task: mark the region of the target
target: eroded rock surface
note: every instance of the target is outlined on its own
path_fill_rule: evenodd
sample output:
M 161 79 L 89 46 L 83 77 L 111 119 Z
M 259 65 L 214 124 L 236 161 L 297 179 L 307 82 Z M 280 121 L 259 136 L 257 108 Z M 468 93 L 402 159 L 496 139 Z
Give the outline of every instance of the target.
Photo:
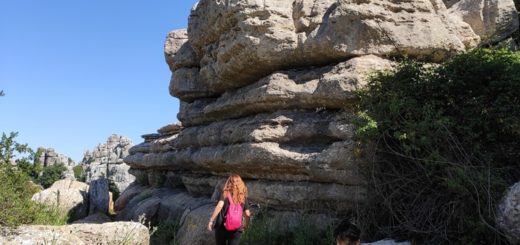
M 61 211 L 69 215 L 69 220 L 72 221 L 86 217 L 89 211 L 88 209 L 89 197 L 88 193 L 89 189 L 88 185 L 84 183 L 68 179 L 64 179 L 55 182 L 51 187 L 33 195 L 32 200 L 53 208 L 56 207 Z
M 170 94 L 180 99 L 179 123 L 168 125 L 151 134 L 143 135 L 144 142 L 131 148 L 125 160 L 137 181 L 121 195 L 115 206 L 120 220 L 135 219 L 142 214 L 154 221 L 180 222 L 179 241 L 183 244 L 204 244 L 210 241 L 199 222 L 205 223 L 225 178 L 232 173 L 242 175 L 249 188 L 249 200 L 255 204 L 268 205 L 272 212 L 288 212 L 287 224 L 302 211 L 311 211 L 317 215 L 324 215 L 332 209 L 338 215 L 348 213 L 365 201 L 364 180 L 360 172 L 365 162 L 364 153 L 371 149 L 361 149 L 355 135 L 357 117 L 355 113 L 356 93 L 366 85 L 370 74 L 393 68 L 395 59 L 403 57 L 430 62 L 440 62 L 455 54 L 490 42 L 501 41 L 519 26 L 512 0 L 497 1 L 485 0 L 418 0 L 414 1 L 304 0 L 285 1 L 271 0 L 240 0 L 226 1 L 202 0 L 192 8 L 187 30 L 177 30 L 169 33 L 165 45 L 165 57 L 172 74 L 169 90 Z
M 108 138 L 106 143 L 98 145 L 91 151 L 87 151 L 84 155 L 84 157 L 81 163 L 85 171 L 86 179 L 87 183 L 101 178 L 105 178 L 114 183 L 119 193 L 123 192 L 127 188 L 129 184 L 133 182 L 135 178 L 128 173 L 129 166 L 124 163 L 123 158 L 127 156 L 129 150 L 133 145 L 132 141 L 126 137 L 113 134 Z

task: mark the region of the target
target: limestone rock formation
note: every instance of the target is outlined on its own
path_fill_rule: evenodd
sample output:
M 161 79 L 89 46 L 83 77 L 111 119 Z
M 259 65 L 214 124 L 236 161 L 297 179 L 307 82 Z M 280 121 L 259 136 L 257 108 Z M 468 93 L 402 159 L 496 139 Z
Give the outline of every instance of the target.
M 487 43 L 492 43 L 500 41 L 508 37 L 518 29 L 519 25 L 518 14 L 515 9 L 515 4 L 513 0 L 501 0 L 497 1 L 485 0 L 458 0 L 454 1 L 451 1 L 450 14 L 469 24 L 475 33 L 480 36 L 481 39 Z
M 134 219 L 143 213 L 153 221 L 180 221 L 180 244 L 204 244 L 206 238 L 195 224 L 206 220 L 224 179 L 231 173 L 237 173 L 245 179 L 250 191 L 249 200 L 254 203 L 268 206 L 275 212 L 297 213 L 305 209 L 323 216 L 332 210 L 337 215 L 348 213 L 365 200 L 364 180 L 359 172 L 365 161 L 362 153 L 369 149 L 361 149 L 355 137 L 357 115 L 353 113 L 356 100 L 356 92 L 367 84 L 367 78 L 374 72 L 393 68 L 393 58 L 406 57 L 431 62 L 443 61 L 455 53 L 475 48 L 484 40 L 500 41 L 518 27 L 515 9 L 505 0 L 501 2 L 486 0 L 418 0 L 414 1 L 306 0 L 283 1 L 273 0 L 244 0 L 226 1 L 202 0 L 192 9 L 187 30 L 169 32 L 165 46 L 165 58 L 172 72 L 169 93 L 180 99 L 179 123 L 166 126 L 151 134 L 143 135 L 144 142 L 131 148 L 125 160 L 137 181 L 115 202 L 119 220 Z M 468 8 L 468 2 L 485 2 L 482 6 Z M 476 21 L 473 15 L 479 11 L 486 15 Z
M 511 244 L 520 244 L 520 181 L 510 188 L 499 205 L 497 215 L 497 219 L 496 223 L 508 238 Z
M 51 187 L 33 195 L 32 200 L 43 204 L 50 207 L 56 207 L 63 212 L 69 215 L 71 221 L 77 220 L 86 217 L 88 214 L 88 196 L 89 186 L 84 183 L 68 179 L 64 179 L 55 182 Z
M 38 162 L 44 167 L 46 167 L 58 164 L 62 164 L 67 167 L 68 166 L 72 166 L 72 168 L 75 164 L 74 161 L 70 158 L 62 154 L 57 153 L 53 148 L 43 148 L 41 147 L 36 150 L 39 154 Z
M 132 141 L 126 137 L 113 134 L 107 140 L 106 144 L 100 144 L 91 151 L 87 151 L 84 155 L 84 157 L 81 163 L 85 171 L 86 178 L 86 182 L 89 183 L 100 178 L 105 178 L 113 182 L 117 188 L 118 192 L 122 192 L 127 188 L 129 184 L 133 182 L 135 178 L 128 173 L 129 167 L 123 162 L 123 158 L 127 156 L 129 150 L 133 145 Z
M 77 224 L 62 226 L 23 226 L 11 231 L 5 232 L 5 235 L 0 236 L 0 244 L 6 245 L 37 244 L 69 244 L 80 245 L 97 244 L 101 245 L 120 244 L 148 245 L 150 240 L 147 227 L 135 222 L 112 222 L 114 223 L 94 224 Z
M 66 167 L 66 171 L 62 172 L 62 179 L 76 180 L 74 175 L 73 168 L 76 164 L 71 158 L 66 156 L 62 154 L 57 153 L 53 148 L 46 148 L 40 147 L 36 150 L 39 155 L 38 159 L 34 159 L 44 167 L 47 167 L 59 164 L 61 164 Z

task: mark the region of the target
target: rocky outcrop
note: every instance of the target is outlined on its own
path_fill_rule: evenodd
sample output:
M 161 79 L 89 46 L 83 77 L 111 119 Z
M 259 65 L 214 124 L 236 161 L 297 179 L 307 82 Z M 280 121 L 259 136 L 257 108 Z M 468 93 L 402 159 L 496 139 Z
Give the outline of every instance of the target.
M 37 149 L 37 152 L 39 156 L 37 160 L 44 167 L 52 166 L 57 164 L 61 164 L 67 167 L 67 166 L 71 166 L 71 167 L 75 166 L 75 165 L 74 161 L 70 158 L 62 154 L 57 153 L 53 148 L 43 148 L 41 147 Z
M 65 214 L 68 214 L 70 222 L 71 221 L 77 220 L 88 216 L 88 196 L 89 186 L 84 183 L 68 179 L 64 179 L 55 182 L 51 187 L 33 195 L 32 200 L 53 208 L 57 208 Z
M 116 209 L 120 210 L 118 217 L 123 220 L 134 219 L 144 212 L 153 221 L 181 219 L 180 230 L 194 237 L 180 238 L 182 244 L 202 244 L 206 242 L 200 227 L 195 225 L 205 220 L 225 178 L 232 172 L 245 177 L 251 202 L 269 206 L 273 212 L 288 212 L 294 214 L 305 209 L 321 216 L 333 210 L 336 215 L 346 214 L 363 203 L 366 194 L 360 170 L 365 162 L 363 154 L 371 149 L 361 149 L 355 135 L 357 117 L 354 113 L 357 91 L 365 86 L 371 73 L 393 68 L 395 58 L 405 57 L 430 62 L 443 61 L 455 53 L 471 49 L 486 41 L 502 39 L 518 26 L 514 8 L 509 4 L 513 0 L 495 1 L 482 0 L 484 6 L 467 8 L 466 0 L 371 1 L 341 0 L 247 1 L 243 0 L 227 1 L 201 0 L 191 11 L 188 30 L 179 30 L 169 33 L 165 46 L 165 58 L 172 72 L 169 93 L 180 99 L 179 123 L 163 127 L 156 133 L 144 135 L 144 142 L 131 148 L 125 162 L 131 166 L 130 172 L 136 176 L 136 182 L 116 202 Z M 486 14 L 479 21 L 471 17 L 478 11 Z
M 106 144 L 100 144 L 91 151 L 87 151 L 84 155 L 84 157 L 81 163 L 85 171 L 86 178 L 86 182 L 89 183 L 100 178 L 104 178 L 114 183 L 119 193 L 123 192 L 127 188 L 129 184 L 133 182 L 135 178 L 128 173 L 129 167 L 128 165 L 124 164 L 123 158 L 128 155 L 128 151 L 133 145 L 132 141 L 126 137 L 113 134 L 107 140 Z
M 512 244 L 520 244 L 520 181 L 510 188 L 504 197 L 501 201 L 498 207 L 497 218 L 496 222 L 498 226 L 504 233 L 511 243 Z
M 66 170 L 62 174 L 62 179 L 76 180 L 74 174 L 73 168 L 76 164 L 71 158 L 66 156 L 62 154 L 57 153 L 53 148 L 47 148 L 39 147 L 37 150 L 37 156 L 38 158 L 34 161 L 40 164 L 44 167 L 47 167 L 55 165 L 60 164 L 66 167 Z
M 97 244 L 101 245 L 120 244 L 125 244 L 148 245 L 150 240 L 148 230 L 146 227 L 139 223 L 131 222 L 112 222 L 114 223 L 94 224 L 77 224 L 62 226 L 23 226 L 11 231 L 6 231 L 0 238 L 0 244 L 6 245 L 37 244 L 71 244 L 80 245 Z

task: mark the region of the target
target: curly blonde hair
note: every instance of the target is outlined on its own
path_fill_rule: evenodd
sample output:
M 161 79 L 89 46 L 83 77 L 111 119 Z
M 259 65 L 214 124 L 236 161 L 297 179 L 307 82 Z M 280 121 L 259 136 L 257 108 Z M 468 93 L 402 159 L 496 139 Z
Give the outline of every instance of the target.
M 234 203 L 245 203 L 245 199 L 247 198 L 248 192 L 247 187 L 239 175 L 235 174 L 232 174 L 226 181 L 223 188 L 223 192 L 226 197 L 228 192 L 229 193 L 230 193 L 232 197 Z

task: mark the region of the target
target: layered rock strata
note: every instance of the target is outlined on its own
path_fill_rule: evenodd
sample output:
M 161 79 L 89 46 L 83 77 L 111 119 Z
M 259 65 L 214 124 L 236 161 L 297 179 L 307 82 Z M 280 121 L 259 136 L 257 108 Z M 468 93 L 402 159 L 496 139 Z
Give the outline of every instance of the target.
M 119 193 L 123 192 L 127 188 L 129 184 L 133 182 L 135 178 L 128 172 L 129 166 L 124 163 L 123 158 L 129 154 L 129 150 L 133 145 L 132 141 L 128 138 L 114 134 L 108 138 L 106 143 L 98 145 L 91 151 L 87 151 L 84 155 L 84 157 L 81 163 L 85 171 L 86 181 L 88 183 L 101 178 L 107 179 L 115 184 Z
M 57 153 L 54 148 L 44 148 L 40 147 L 36 150 L 39 154 L 37 161 L 44 167 L 52 166 L 57 164 L 61 164 L 67 167 L 72 167 L 75 165 L 74 161 L 70 158 L 62 154 Z
M 157 133 L 144 135 L 145 142 L 133 147 L 125 160 L 137 182 L 115 202 L 121 219 L 134 219 L 140 213 L 146 213 L 151 220 L 179 220 L 182 230 L 206 220 L 224 179 L 231 173 L 240 174 L 248 182 L 250 202 L 271 207 L 279 212 L 309 210 L 321 215 L 331 211 L 337 214 L 347 213 L 363 203 L 365 195 L 360 169 L 365 161 L 358 152 L 362 152 L 355 137 L 355 115 L 356 91 L 364 87 L 371 73 L 393 68 L 395 59 L 403 57 L 430 62 L 442 61 L 457 53 L 469 50 L 484 42 L 499 41 L 518 28 L 518 18 L 511 0 L 496 1 L 482 0 L 422 0 L 412 1 L 304 0 L 285 1 L 267 0 L 262 1 L 240 0 L 227 1 L 201 0 L 191 11 L 188 29 L 170 32 L 165 45 L 166 60 L 172 72 L 169 93 L 180 99 L 179 123 L 162 127 Z M 181 244 L 205 244 L 201 239 L 187 238 Z M 479 7 L 471 6 L 470 2 L 479 2 Z M 192 230 L 190 234 L 203 232 Z

